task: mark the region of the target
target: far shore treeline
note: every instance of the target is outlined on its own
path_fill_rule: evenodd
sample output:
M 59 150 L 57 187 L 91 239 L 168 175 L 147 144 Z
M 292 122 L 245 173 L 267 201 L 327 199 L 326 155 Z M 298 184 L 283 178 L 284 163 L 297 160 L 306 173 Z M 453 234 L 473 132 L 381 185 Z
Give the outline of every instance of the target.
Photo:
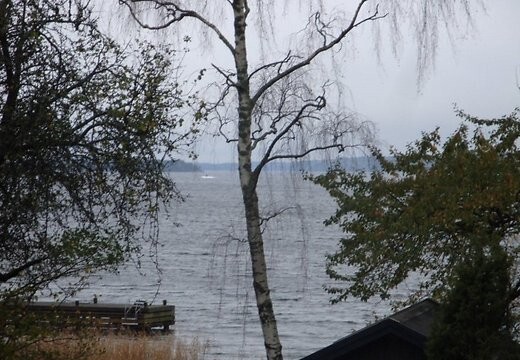
M 190 162 L 181 160 L 165 161 L 164 170 L 168 172 L 191 172 L 226 171 L 235 171 L 239 164 L 230 162 L 220 163 Z M 282 172 L 289 171 L 294 171 L 323 172 L 327 171 L 331 167 L 331 162 L 326 160 L 309 160 L 305 161 L 279 161 L 268 164 L 266 171 L 278 171 Z M 373 157 L 367 156 L 360 156 L 356 157 L 345 157 L 338 160 L 341 167 L 351 171 L 373 170 L 378 168 L 377 163 Z

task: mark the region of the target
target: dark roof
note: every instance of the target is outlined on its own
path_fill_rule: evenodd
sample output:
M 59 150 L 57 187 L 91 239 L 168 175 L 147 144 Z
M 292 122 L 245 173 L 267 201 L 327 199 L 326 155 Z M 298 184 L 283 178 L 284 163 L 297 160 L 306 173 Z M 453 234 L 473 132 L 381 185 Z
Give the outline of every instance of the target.
M 400 311 L 388 317 L 392 319 L 424 336 L 429 336 L 436 309 L 438 308 L 438 303 L 431 299 L 426 299 Z
M 352 352 L 385 336 L 391 336 L 399 338 L 407 343 L 422 349 L 430 332 L 431 326 L 434 318 L 434 314 L 438 304 L 434 301 L 430 299 L 425 299 L 386 318 L 355 332 L 316 352 L 302 359 L 303 360 L 329 360 L 340 359 Z

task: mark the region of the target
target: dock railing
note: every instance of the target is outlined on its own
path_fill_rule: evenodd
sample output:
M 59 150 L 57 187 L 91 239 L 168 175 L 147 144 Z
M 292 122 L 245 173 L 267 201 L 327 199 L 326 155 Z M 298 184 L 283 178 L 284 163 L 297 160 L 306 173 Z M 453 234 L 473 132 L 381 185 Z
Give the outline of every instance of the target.
M 175 324 L 175 306 L 169 305 L 164 300 L 162 305 L 150 305 L 143 301 L 137 301 L 133 304 L 121 304 L 99 303 L 96 299 L 91 303 L 83 303 L 78 301 L 72 302 L 32 302 L 25 304 L 26 310 L 31 313 L 44 319 L 49 316 L 61 318 L 65 325 L 70 319 L 75 320 L 85 320 L 96 326 L 102 327 L 117 328 L 125 327 L 142 330 L 148 330 L 161 327 L 164 330 L 169 330 L 170 326 Z

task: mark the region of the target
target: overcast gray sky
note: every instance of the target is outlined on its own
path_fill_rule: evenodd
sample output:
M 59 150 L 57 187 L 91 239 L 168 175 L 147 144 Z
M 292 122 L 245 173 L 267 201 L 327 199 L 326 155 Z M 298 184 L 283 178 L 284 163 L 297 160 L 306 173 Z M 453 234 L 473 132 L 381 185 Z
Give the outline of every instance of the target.
M 439 125 L 444 136 L 450 134 L 460 122 L 453 112 L 453 104 L 473 115 L 484 117 L 498 117 L 512 112 L 515 107 L 520 106 L 520 91 L 517 84 L 520 80 L 520 0 L 486 0 L 486 11 L 479 10 L 474 13 L 475 31 L 455 33 L 451 43 L 447 36 L 441 36 L 439 50 L 433 70 L 419 88 L 417 84 L 416 49 L 413 38 L 405 31 L 397 59 L 391 55 L 388 47 L 383 46 L 382 63 L 378 62 L 371 42 L 367 41 L 369 30 L 363 30 L 356 40 L 355 57 L 351 52 L 339 61 L 343 76 L 339 79 L 345 88 L 344 99 L 345 105 L 376 124 L 379 138 L 383 147 L 393 145 L 401 149 L 408 143 L 418 138 L 422 131 L 430 131 Z M 222 140 L 205 137 L 197 147 L 200 162 L 233 162 L 236 158 L 235 145 L 225 145 Z M 194 43 L 193 58 L 188 60 L 192 66 L 208 66 L 207 60 L 218 63 L 221 56 L 229 56 L 217 42 L 207 51 L 208 44 L 198 45 Z M 290 25 L 281 28 L 281 33 L 287 34 L 296 29 L 290 11 L 281 16 L 282 23 Z M 258 63 L 252 50 L 251 64 Z M 249 44 L 255 47 L 254 40 L 250 36 Z M 201 47 L 207 50 L 200 53 Z
M 419 90 L 416 85 L 415 52 L 412 46 L 408 46 L 402 60 L 388 63 L 383 68 L 371 65 L 368 70 L 360 55 L 352 68 L 352 72 L 370 73 L 371 85 L 364 83 L 363 78 L 354 76 L 350 84 L 355 109 L 376 123 L 379 129 L 379 135 L 382 140 L 399 148 L 419 137 L 421 132 L 432 130 L 439 125 L 444 134 L 449 134 L 459 123 L 453 112 L 453 103 L 468 113 L 483 117 L 497 117 L 512 112 L 514 108 L 520 106 L 520 91 L 516 85 L 520 79 L 520 0 L 494 0 L 487 3 L 487 14 L 480 13 L 476 15 L 476 31 L 466 38 L 455 38 L 455 49 L 446 38 L 441 42 L 435 68 L 429 78 L 425 81 Z

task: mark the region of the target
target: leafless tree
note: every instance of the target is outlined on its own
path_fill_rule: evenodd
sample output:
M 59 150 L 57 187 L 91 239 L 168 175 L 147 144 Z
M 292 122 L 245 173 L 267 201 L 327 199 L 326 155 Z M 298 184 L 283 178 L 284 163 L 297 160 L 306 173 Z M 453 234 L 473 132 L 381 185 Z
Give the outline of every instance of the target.
M 272 1 L 227 0 L 223 1 L 141 0 L 119 0 L 141 27 L 153 30 L 162 30 L 187 24 L 200 24 L 203 33 L 209 37 L 214 36 L 226 50 L 230 60 L 227 64 L 207 64 L 222 77 L 217 100 L 208 105 L 208 116 L 216 118 L 220 133 L 229 143 L 236 143 L 238 156 L 240 184 L 242 192 L 256 301 L 268 359 L 282 359 L 282 347 L 280 342 L 270 293 L 261 227 L 262 221 L 256 189 L 260 174 L 267 165 L 276 160 L 303 158 L 317 152 L 328 151 L 343 151 L 348 147 L 366 144 L 372 134 L 370 124 L 360 121 L 349 113 L 333 111 L 327 103 L 327 94 L 335 89 L 328 81 L 315 88 L 309 80 L 308 73 L 318 59 L 343 47 L 352 33 L 363 25 L 382 21 L 393 29 L 394 42 L 399 39 L 402 17 L 410 16 L 412 25 L 416 30 L 418 44 L 420 49 L 418 66 L 422 73 L 430 64 L 436 48 L 438 28 L 441 23 L 450 24 L 455 17 L 457 7 L 461 7 L 469 14 L 469 0 L 409 1 L 386 0 L 379 5 L 367 0 L 358 0 L 352 8 L 332 15 L 323 1 L 287 1 L 276 4 Z M 272 21 L 278 10 L 286 16 L 295 9 L 301 13 L 309 11 L 301 23 L 302 29 L 297 37 L 305 38 L 305 47 L 292 42 L 281 58 L 273 60 L 264 55 L 260 64 L 250 64 L 250 51 L 257 44 L 263 50 L 277 42 L 278 34 Z M 252 29 L 249 25 L 256 25 L 256 44 L 249 41 Z M 252 159 L 259 159 L 259 163 L 253 166 Z M 335 10 L 348 6 L 343 5 Z

